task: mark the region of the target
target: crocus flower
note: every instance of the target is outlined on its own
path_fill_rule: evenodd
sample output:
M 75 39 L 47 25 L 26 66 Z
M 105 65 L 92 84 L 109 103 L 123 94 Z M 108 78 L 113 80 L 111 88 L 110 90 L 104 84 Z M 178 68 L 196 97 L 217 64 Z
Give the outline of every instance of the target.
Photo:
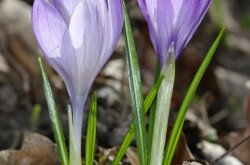
M 163 158 L 166 134 L 167 132 L 167 126 L 169 114 L 175 74 L 175 60 L 189 41 L 202 20 L 210 4 L 211 0 L 138 0 L 139 5 L 144 16 L 148 24 L 150 35 L 151 40 L 154 47 L 156 51 L 161 68 L 161 73 L 164 77 L 157 96 L 157 110 L 155 115 L 154 120 L 155 121 L 153 131 L 151 148 L 150 152 L 149 157 L 150 164 L 158 165 L 165 164 L 162 162 Z
M 44 56 L 64 80 L 68 92 L 71 100 L 73 111 L 73 133 L 74 151 L 81 155 L 81 135 L 82 123 L 83 107 L 85 103 L 86 97 L 93 81 L 100 70 L 114 50 L 120 36 L 123 24 L 123 13 L 121 0 L 35 0 L 33 7 L 32 15 L 33 29 L 37 40 L 43 52 Z
M 187 44 L 193 35 L 193 34 L 199 25 L 208 9 L 211 0 L 138 0 L 139 5 L 144 16 L 148 24 L 150 33 L 151 40 L 155 49 L 157 53 L 160 64 L 162 64 L 169 48 L 173 43 L 174 47 L 175 57 L 177 58 L 183 49 Z

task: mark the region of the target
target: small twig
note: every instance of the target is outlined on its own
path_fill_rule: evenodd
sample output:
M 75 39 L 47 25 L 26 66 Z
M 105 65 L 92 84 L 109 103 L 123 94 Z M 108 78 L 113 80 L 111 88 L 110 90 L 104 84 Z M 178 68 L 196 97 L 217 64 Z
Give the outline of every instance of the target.
M 241 141 L 226 152 L 221 156 L 216 159 L 211 163 L 208 165 L 215 165 L 221 160 L 225 157 L 236 148 L 240 146 L 242 144 L 248 140 L 249 140 L 250 136 L 249 134 L 248 136 Z

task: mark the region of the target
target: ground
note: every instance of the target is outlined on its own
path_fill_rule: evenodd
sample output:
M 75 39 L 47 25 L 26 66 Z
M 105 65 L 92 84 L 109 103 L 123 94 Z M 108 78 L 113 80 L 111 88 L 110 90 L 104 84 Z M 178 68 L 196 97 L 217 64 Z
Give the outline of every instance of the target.
M 176 154 L 175 164 L 180 164 L 191 159 L 201 162 L 212 162 L 218 158 L 227 150 L 233 147 L 247 137 L 249 138 L 241 146 L 236 147 L 225 159 L 220 160 L 219 164 L 229 164 L 235 161 L 244 164 L 250 164 L 250 142 L 249 137 L 250 133 L 250 14 L 250 2 L 246 0 L 239 2 L 235 0 L 214 0 L 207 15 L 190 42 L 176 62 L 176 75 L 175 84 L 171 107 L 171 114 L 169 123 L 170 129 L 190 83 L 194 76 L 207 51 L 213 42 L 222 26 L 226 27 L 226 33 L 199 87 L 188 112 L 179 146 L 184 146 L 185 150 L 179 149 Z M 11 155 L 12 160 L 17 159 L 11 164 L 18 164 L 26 165 L 39 162 L 43 164 L 58 164 L 58 160 L 53 158 L 42 161 L 48 152 L 56 155 L 53 136 L 48 115 L 47 107 L 43 91 L 37 59 L 41 52 L 37 45 L 33 35 L 30 17 L 32 1 L 25 2 L 18 0 L 0 0 L 0 7 L 0 122 L 0 164 L 5 165 L 1 161 Z M 124 58 L 124 39 L 122 35 L 113 55 L 97 77 L 90 93 L 97 91 L 98 103 L 97 141 L 96 162 L 100 164 L 105 164 L 111 160 L 116 152 L 131 122 L 130 102 L 126 66 Z M 144 93 L 145 97 L 153 85 L 155 67 L 157 59 L 149 37 L 147 25 L 141 14 L 136 1 L 129 1 L 128 6 L 138 52 Z M 63 123 L 66 138 L 68 142 L 67 113 L 66 109 L 69 99 L 62 80 L 48 64 L 46 69 L 51 83 L 60 115 Z M 137 164 L 138 160 L 136 156 L 135 143 L 131 144 L 123 161 L 124 164 Z M 83 138 L 86 131 L 86 122 L 89 109 L 90 96 L 84 109 Z M 39 145 L 46 146 L 44 150 L 38 151 Z M 34 143 L 31 139 L 37 139 Z

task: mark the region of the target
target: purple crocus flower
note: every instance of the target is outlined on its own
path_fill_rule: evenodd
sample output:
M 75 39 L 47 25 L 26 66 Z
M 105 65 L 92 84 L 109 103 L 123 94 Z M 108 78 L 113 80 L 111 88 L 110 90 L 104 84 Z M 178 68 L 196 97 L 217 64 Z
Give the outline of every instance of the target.
M 72 103 L 73 113 L 73 134 L 74 150 L 80 154 L 81 148 L 81 135 L 82 123 L 83 107 L 85 103 L 86 97 L 93 81 L 100 70 L 112 54 L 120 36 L 123 24 L 123 13 L 121 0 L 35 0 L 33 7 L 32 15 L 33 29 L 38 42 L 43 52 L 44 56 L 60 75 L 64 81 Z
M 193 34 L 199 25 L 208 9 L 211 0 L 138 0 L 139 5 L 144 16 L 148 24 L 150 33 L 151 40 L 156 51 L 159 59 L 160 64 L 162 65 L 166 54 L 172 43 L 174 47 L 174 49 L 176 59 L 187 44 L 193 35 Z

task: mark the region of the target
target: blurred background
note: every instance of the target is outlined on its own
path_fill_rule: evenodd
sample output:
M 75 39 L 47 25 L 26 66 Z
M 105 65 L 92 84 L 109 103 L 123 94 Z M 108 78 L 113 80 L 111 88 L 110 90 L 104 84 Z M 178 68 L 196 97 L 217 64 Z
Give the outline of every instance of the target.
M 250 0 L 213 0 L 208 13 L 190 42 L 176 63 L 176 79 L 172 101 L 169 125 L 170 129 L 187 90 L 199 66 L 222 26 L 226 27 L 226 33 L 198 89 L 188 112 L 180 142 L 181 148 L 177 149 L 176 158 L 173 164 L 181 164 L 185 160 L 193 160 L 200 163 L 211 162 L 218 158 L 227 150 L 233 147 L 244 139 L 248 138 L 243 144 L 237 147 L 225 158 L 221 160 L 219 164 L 250 164 L 250 142 L 249 138 L 250 132 Z M 52 164 L 58 164 L 58 159 L 55 150 L 51 151 L 51 147 L 55 149 L 53 135 L 51 128 L 37 60 L 38 55 L 42 55 L 34 37 L 31 24 L 31 10 L 32 0 L 0 0 L 0 151 L 0 165 L 7 164 L 10 158 L 13 165 L 19 164 L 24 160 L 22 165 Z M 98 98 L 98 112 L 96 164 L 106 164 L 113 159 L 118 147 L 127 131 L 131 121 L 129 91 L 127 79 L 127 69 L 124 60 L 124 49 L 125 43 L 122 35 L 114 53 L 97 77 L 91 91 L 96 91 Z M 136 0 L 128 0 L 127 4 L 133 28 L 139 58 L 144 94 L 146 95 L 152 87 L 157 59 L 149 37 L 147 25 L 140 11 Z M 62 80 L 48 64 L 47 71 L 63 123 L 66 138 L 68 142 L 67 112 L 66 108 L 69 103 L 69 99 Z M 135 144 L 133 143 L 126 153 L 123 164 L 137 164 Z M 89 97 L 84 109 L 83 140 L 86 130 L 86 122 L 89 109 Z

